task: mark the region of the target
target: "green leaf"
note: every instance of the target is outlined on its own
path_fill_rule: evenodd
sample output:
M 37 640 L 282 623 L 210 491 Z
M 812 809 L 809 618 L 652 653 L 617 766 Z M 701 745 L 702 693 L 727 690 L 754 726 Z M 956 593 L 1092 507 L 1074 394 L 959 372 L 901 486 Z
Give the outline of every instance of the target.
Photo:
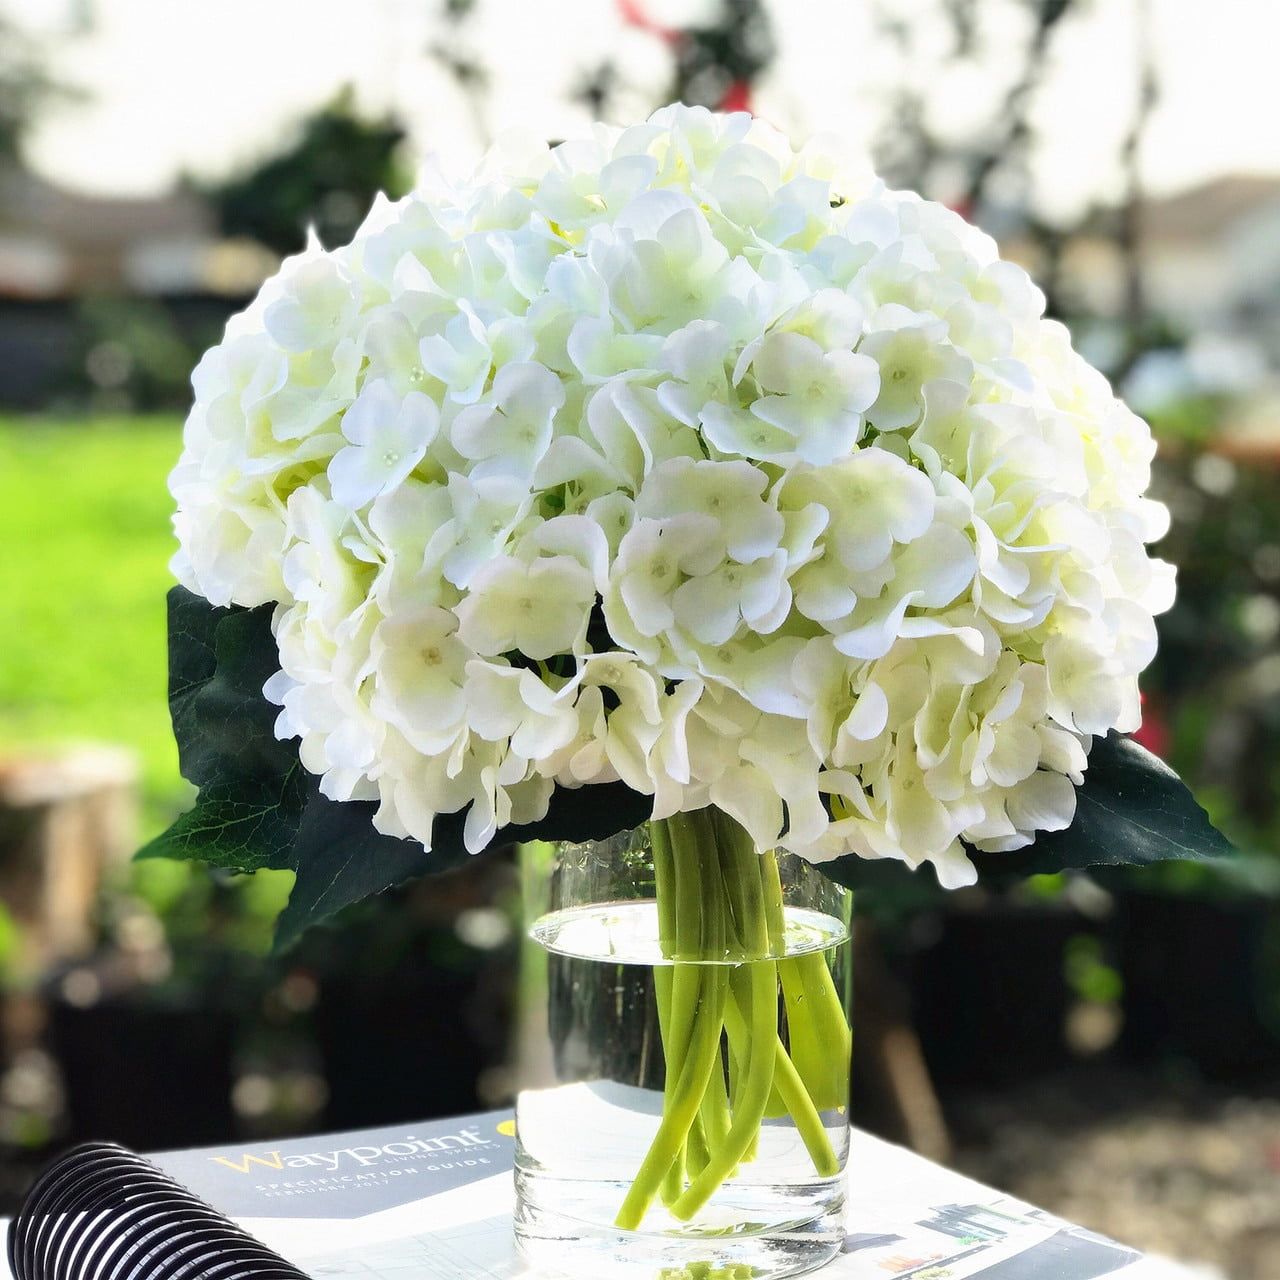
M 258 784 L 246 779 L 229 783 L 211 782 L 202 787 L 193 808 L 179 817 L 167 830 L 140 849 L 135 856 L 139 859 L 164 858 L 197 860 L 233 870 L 290 869 L 293 864 L 288 851 L 295 842 L 306 799 L 306 777 L 297 761 L 287 775 Z
M 1206 861 L 1234 855 L 1233 846 L 1215 829 L 1185 783 L 1166 763 L 1131 739 L 1113 732 L 1093 743 L 1083 785 L 1077 791 L 1077 810 L 1072 824 L 1064 831 L 1042 833 L 1031 847 L 1010 854 L 973 854 L 980 875 L 992 872 L 1024 876 L 1099 865 L 1146 865 L 1172 860 Z
M 1130 738 L 1113 733 L 1094 742 L 1083 784 L 1077 790 L 1077 810 L 1071 825 L 1063 831 L 1041 833 L 1030 847 L 1010 853 L 969 852 L 982 880 L 1017 878 L 1095 866 L 1148 865 L 1173 860 L 1207 861 L 1233 856 L 1234 848 L 1212 825 L 1186 785 L 1169 766 Z M 911 875 L 902 864 L 847 857 L 824 864 L 819 868 L 838 882 L 854 888 L 896 889 Z
M 634 791 L 621 782 L 606 784 L 594 784 L 575 789 L 558 788 L 552 795 L 547 815 L 533 824 L 509 826 L 501 833 L 504 840 L 521 843 L 531 841 L 559 841 L 582 842 L 606 839 L 621 832 L 629 831 L 649 820 L 653 809 L 653 797 Z
M 169 592 L 169 700 L 182 775 L 200 787 L 239 778 L 270 786 L 272 779 L 284 777 L 297 760 L 296 746 L 276 739 L 273 728 L 279 710 L 263 697 L 263 685 L 280 667 L 270 624 L 273 606 L 264 605 L 254 609 L 217 608 L 180 586 Z
M 331 802 L 314 790 L 287 856 L 297 875 L 294 890 L 279 923 L 276 947 L 288 947 L 311 925 L 356 902 L 423 875 L 448 870 L 470 858 L 463 839 L 465 813 L 438 815 L 429 852 L 417 842 L 381 835 L 373 828 L 373 802 Z M 648 819 L 653 801 L 619 783 L 554 793 L 546 816 L 537 823 L 505 827 L 499 836 L 502 844 L 541 840 L 597 840 L 631 829 Z
M 315 791 L 307 805 L 287 857 L 297 876 L 290 898 L 277 926 L 276 950 L 290 946 L 311 925 L 360 900 L 427 873 L 457 865 L 468 856 L 460 841 L 426 852 L 419 843 L 379 834 L 372 825 L 376 805 L 365 801 L 333 802 Z
M 169 595 L 170 705 L 183 775 L 200 787 L 195 806 L 137 854 L 139 858 L 167 857 L 197 860 L 236 870 L 291 869 L 296 883 L 278 928 L 277 947 L 287 946 L 312 924 L 364 898 L 421 875 L 454 867 L 468 858 L 463 839 L 465 813 L 439 816 L 429 852 L 416 842 L 382 835 L 373 828 L 373 802 L 333 802 L 319 793 L 318 780 L 300 765 L 296 743 L 275 739 L 276 708 L 262 695 L 263 685 L 280 665 L 270 624 L 272 608 L 218 608 L 178 586 Z M 597 840 L 638 825 L 648 817 L 652 801 L 619 783 L 554 793 L 544 820 L 502 831 L 502 842 L 542 839 Z
M 468 857 L 463 840 L 464 813 L 437 818 L 432 849 L 378 833 L 373 826 L 374 804 L 363 801 L 336 803 L 319 794 L 318 781 L 300 765 L 296 743 L 278 741 L 273 733 L 277 711 L 262 694 L 263 683 L 278 669 L 278 656 L 270 625 L 272 608 L 216 608 L 179 586 L 170 592 L 170 701 L 182 772 L 200 788 L 195 807 L 137 855 L 195 859 L 238 870 L 292 869 L 297 881 L 280 923 L 277 944 L 286 945 L 312 924 L 364 898 L 415 877 L 455 866 Z M 1023 876 L 1094 865 L 1133 865 L 1182 858 L 1217 859 L 1233 852 L 1171 769 L 1131 740 L 1113 735 L 1095 742 L 1072 826 L 1065 832 L 1043 833 L 1032 847 L 1012 854 L 973 854 L 982 876 Z M 553 792 L 547 815 L 538 823 L 504 829 L 502 841 L 602 839 L 646 821 L 653 801 L 616 783 Z M 835 880 L 856 887 L 900 885 L 910 876 L 899 863 L 845 858 L 821 866 Z

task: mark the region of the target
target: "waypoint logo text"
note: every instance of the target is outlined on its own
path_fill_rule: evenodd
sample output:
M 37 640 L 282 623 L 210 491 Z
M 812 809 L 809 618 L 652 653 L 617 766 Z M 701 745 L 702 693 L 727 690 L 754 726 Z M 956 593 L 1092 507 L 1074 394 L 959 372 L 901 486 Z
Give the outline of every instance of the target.
M 279 1149 L 260 1154 L 246 1153 L 238 1157 L 218 1156 L 209 1158 L 214 1163 L 244 1175 L 261 1174 L 265 1171 L 308 1170 L 334 1174 L 344 1171 L 409 1163 L 416 1164 L 428 1159 L 433 1163 L 477 1156 L 480 1151 L 495 1145 L 492 1139 L 482 1135 L 478 1128 L 468 1127 L 451 1134 L 425 1139 L 410 1135 L 382 1145 L 358 1145 L 332 1150 L 285 1154 Z

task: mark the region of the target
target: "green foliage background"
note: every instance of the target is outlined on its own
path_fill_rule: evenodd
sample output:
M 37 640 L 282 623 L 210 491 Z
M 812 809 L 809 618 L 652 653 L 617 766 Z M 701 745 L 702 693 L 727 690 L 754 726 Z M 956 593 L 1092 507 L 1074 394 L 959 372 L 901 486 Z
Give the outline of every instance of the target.
M 216 209 L 225 234 L 252 238 L 281 254 L 299 253 L 305 244 L 307 227 L 313 225 L 322 243 L 329 247 L 349 242 L 379 191 L 396 198 L 409 189 L 412 174 L 399 155 L 406 131 L 393 119 L 367 120 L 357 110 L 350 90 L 343 90 L 332 101 L 302 122 L 289 146 L 204 191 Z
M 122 745 L 138 755 L 142 785 L 141 838 L 150 838 L 191 802 L 195 789 L 181 779 L 167 703 L 166 593 L 172 582 L 167 563 L 173 550 L 167 477 L 181 447 L 180 422 L 167 416 L 85 420 L 0 419 L 0 616 L 0 754 L 81 740 Z M 140 903 L 163 920 L 169 941 L 203 943 L 216 934 L 237 949 L 264 952 L 293 878 L 286 873 L 218 880 L 191 864 L 157 861 L 127 867 L 103 903 L 102 929 L 110 934 L 116 917 Z M 0 908 L 0 982 L 7 978 L 12 925 Z
M 120 743 L 137 752 L 142 763 L 147 828 L 154 831 L 186 803 L 190 790 L 180 778 L 166 703 L 166 592 L 172 581 L 167 566 L 173 545 L 169 522 L 172 506 L 165 481 L 181 447 L 179 424 L 170 417 L 105 419 L 88 422 L 0 419 L 0 601 L 8 616 L 0 659 L 0 748 L 78 739 Z

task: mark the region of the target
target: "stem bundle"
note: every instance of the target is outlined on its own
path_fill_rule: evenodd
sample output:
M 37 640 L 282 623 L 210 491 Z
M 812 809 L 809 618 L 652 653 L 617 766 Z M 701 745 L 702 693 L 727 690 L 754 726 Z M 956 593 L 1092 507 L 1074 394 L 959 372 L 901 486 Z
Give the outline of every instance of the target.
M 690 1220 L 743 1163 L 754 1158 L 764 1117 L 790 1115 L 819 1176 L 834 1176 L 840 1167 L 819 1112 L 845 1107 L 851 1031 L 827 961 L 820 951 L 788 957 L 782 887 L 774 854 L 757 855 L 748 834 L 727 815 L 708 809 L 651 823 L 660 948 L 671 964 L 655 967 L 654 982 L 666 1069 L 662 1121 L 615 1221 L 619 1227 L 635 1230 L 658 1197 L 678 1220 Z M 789 1049 L 779 1031 L 779 990 L 787 1018 Z

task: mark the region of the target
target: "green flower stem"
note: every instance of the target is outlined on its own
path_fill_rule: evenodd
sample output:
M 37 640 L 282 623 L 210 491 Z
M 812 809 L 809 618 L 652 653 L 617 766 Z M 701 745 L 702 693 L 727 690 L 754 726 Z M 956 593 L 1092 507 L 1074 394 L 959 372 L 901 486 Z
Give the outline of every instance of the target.
M 709 1163 L 716 1130 L 709 1143 L 702 1107 L 712 1076 L 719 1072 L 719 1042 L 723 1013 L 714 1016 L 706 1004 L 725 983 L 712 980 L 697 961 L 718 945 L 723 948 L 723 915 L 716 908 L 721 896 L 717 885 L 704 885 L 704 860 L 699 845 L 698 830 L 693 820 L 682 814 L 652 826 L 660 949 L 675 962 L 655 969 L 655 987 L 666 1060 L 663 1124 L 642 1168 L 665 1158 L 657 1146 L 669 1119 L 677 1118 L 666 1138 L 671 1147 L 670 1159 L 660 1170 L 658 1192 L 665 1203 L 673 1203 L 684 1190 L 686 1171 L 694 1176 Z M 683 1122 L 689 1066 L 701 1067 L 694 1049 L 698 1038 L 714 1037 L 715 1059 L 701 1087 L 692 1097 L 694 1111 L 687 1124 Z M 654 1196 L 642 1186 L 641 1218 Z M 617 1219 L 620 1226 L 633 1198 L 629 1195 Z
M 742 1084 L 748 1060 L 747 1048 L 749 1037 L 746 1019 L 740 1010 L 750 1007 L 749 983 L 745 967 L 737 965 L 730 974 L 728 999 L 726 1003 L 726 1037 L 730 1074 L 730 1103 L 731 1115 L 739 1110 L 742 1094 Z M 780 1100 L 772 1095 L 765 1114 L 778 1115 L 783 1113 Z M 755 1159 L 758 1143 L 753 1140 L 743 1158 L 746 1163 Z
M 696 833 L 697 849 L 703 898 L 703 943 L 700 954 L 703 961 L 721 962 L 728 953 L 731 922 L 728 917 L 723 878 L 714 833 L 707 830 L 704 824 Z M 731 1114 L 722 1061 L 713 1070 L 700 1110 L 700 1116 L 710 1158 L 727 1137 L 731 1126 Z M 732 971 L 725 972 L 726 994 Z M 689 1172 L 696 1177 L 700 1170 Z
M 660 949 L 667 956 L 673 954 L 675 945 L 675 919 L 676 885 L 672 850 L 666 824 L 661 822 L 652 822 L 650 830 L 651 845 L 655 878 L 655 903 L 658 920 L 658 937 Z
M 673 1057 L 670 1026 L 670 1012 L 672 993 L 672 968 L 667 966 L 656 966 L 654 972 L 655 1000 L 657 1005 L 659 1026 L 666 1061 L 671 1061 Z M 682 1148 L 672 1164 L 662 1185 L 661 1193 L 664 1203 L 672 1203 L 681 1193 L 684 1183 L 685 1152 Z M 669 1068 L 664 1083 L 664 1111 L 669 1104 L 671 1075 Z
M 682 1153 L 684 1167 L 681 1169 L 681 1158 L 676 1158 L 660 1185 L 659 1194 L 665 1204 L 672 1206 L 683 1192 L 686 1176 L 693 1177 L 706 1167 L 711 1157 L 700 1112 L 694 1116 Z M 678 1171 L 679 1178 L 673 1182 L 672 1175 Z
M 817 1106 L 823 1110 L 845 1108 L 848 1100 L 848 1073 L 851 1050 L 851 1032 L 831 973 L 824 956 L 816 952 L 793 958 L 788 964 L 794 966 L 792 986 L 799 985 L 802 994 L 804 1019 L 809 1029 L 807 1052 L 803 1055 L 797 1055 L 793 1044 L 792 1058 Z M 784 978 L 784 996 L 788 984 Z
M 779 975 L 781 979 L 790 969 L 790 962 L 785 958 L 787 950 L 783 892 L 775 853 L 770 851 L 758 858 L 759 870 L 764 898 L 765 918 L 771 953 L 779 959 Z M 776 1085 L 766 1112 L 770 1116 L 780 1116 L 787 1113 L 789 1109 L 779 1094 Z
M 656 1134 L 616 1218 L 616 1226 L 630 1230 L 637 1229 L 656 1196 L 669 1169 L 687 1140 L 712 1072 L 720 1067 L 720 1039 L 728 977 L 721 966 L 705 966 L 701 975 L 703 991 L 702 1014 L 695 1023 L 679 1078 Z
M 835 1176 L 839 1171 L 839 1162 L 821 1117 L 782 1042 L 775 1036 L 775 1085 L 802 1139 L 819 1175 L 825 1177 Z
M 774 940 L 769 924 L 759 857 L 744 830 L 725 815 L 713 812 L 710 817 L 722 861 L 726 903 L 737 937 L 737 955 L 745 960 L 758 959 L 782 952 L 774 950 Z M 740 965 L 730 980 L 730 996 L 740 1010 L 749 1011 L 752 1006 L 752 991 L 749 965 Z M 735 1113 L 743 1098 L 743 1087 L 750 1065 L 750 1032 L 739 1040 L 737 1051 Z M 785 1110 L 775 1090 L 771 1089 L 764 1113 L 778 1115 Z M 741 1158 L 747 1161 L 754 1160 L 757 1154 L 759 1131 L 756 1127 Z M 743 1013 L 743 1024 L 749 1026 L 750 1014 Z
M 708 826 L 715 839 L 727 899 L 735 911 L 738 936 L 748 976 L 749 996 L 749 1036 L 746 1048 L 746 1063 L 729 1132 L 720 1145 L 712 1150 L 710 1163 L 696 1176 L 670 1210 L 676 1217 L 687 1220 L 700 1210 L 746 1156 L 758 1134 L 773 1086 L 777 1016 L 778 975 L 776 962 L 768 959 L 770 945 L 759 859 L 743 833 L 726 830 L 728 823 L 712 821 Z
M 786 1113 L 790 1114 L 819 1175 L 834 1176 L 839 1170 L 838 1160 L 820 1115 L 775 1028 L 773 1039 L 775 1052 L 774 1085 Z M 731 1046 L 743 1046 L 739 1051 L 745 1057 L 745 1048 L 750 1032 L 731 983 L 730 998 L 726 1005 L 725 1024 Z
M 731 1111 L 722 1064 L 719 1069 L 713 1070 L 707 1091 L 703 1098 L 700 1110 L 700 1117 L 709 1150 L 715 1150 L 727 1137 L 731 1123 Z
M 714 834 L 721 864 L 725 898 L 737 943 L 735 958 L 746 960 L 763 958 L 770 953 L 770 936 L 764 909 L 764 889 L 760 873 L 758 858 L 745 832 L 728 818 L 713 811 L 709 816 L 708 825 Z
M 784 900 L 776 854 L 772 850 L 759 857 L 760 871 L 766 925 L 771 949 L 774 955 L 781 957 L 786 955 Z
M 697 961 L 703 950 L 703 895 L 702 870 L 696 850 L 696 833 L 687 815 L 676 815 L 665 824 L 665 837 L 670 854 L 674 905 L 671 923 L 671 948 L 669 953 L 676 962 L 671 967 L 671 993 L 668 1019 L 669 1037 L 666 1043 L 666 1073 L 664 1089 L 664 1116 L 670 1107 L 682 1077 L 682 1069 L 698 1016 L 698 1008 L 703 992 L 702 976 Z M 674 1200 L 683 1190 L 687 1157 L 683 1141 L 667 1176 L 665 1199 Z M 700 1122 L 695 1121 L 700 1169 L 705 1162 L 706 1149 Z M 696 963 L 679 963 L 683 959 Z
M 678 948 L 676 906 L 678 889 L 672 849 L 666 823 L 654 822 L 651 827 L 651 841 L 655 882 L 655 903 L 658 919 L 658 939 L 663 956 L 674 956 Z M 658 964 L 654 970 L 655 998 L 666 1066 L 664 1082 L 664 1113 L 669 1105 L 683 1052 L 674 1042 L 672 1033 L 673 967 Z M 686 1154 L 683 1143 L 662 1184 L 661 1195 L 665 1203 L 672 1203 L 684 1189 Z
M 730 976 L 728 998 L 726 1005 L 725 1031 L 729 1049 L 732 1078 L 731 1111 L 736 1114 L 741 1104 L 743 1083 L 749 1059 L 748 1047 L 750 1035 L 747 1015 L 742 1012 L 750 1008 L 750 979 L 746 965 L 735 966 Z M 775 1090 L 771 1094 L 765 1114 L 781 1114 L 783 1109 Z M 754 1138 L 743 1157 L 744 1163 L 754 1160 L 757 1154 L 758 1141 Z
M 848 1066 L 851 1052 L 851 1033 L 846 1013 L 824 955 L 816 952 L 780 960 L 779 970 L 787 1016 L 791 1060 L 818 1110 L 840 1109 L 847 1105 Z M 782 888 L 776 857 L 771 851 L 760 858 L 770 942 L 778 954 L 785 950 Z
M 788 957 L 783 894 L 775 856 L 757 854 L 747 833 L 728 816 L 709 809 L 651 823 L 659 947 L 670 963 L 654 966 L 655 995 L 666 1064 L 663 1118 L 616 1219 L 618 1227 L 636 1230 L 659 1195 L 673 1215 L 686 1221 L 698 1213 L 743 1161 L 754 1159 L 764 1117 L 790 1114 L 820 1177 L 838 1173 L 838 1161 L 819 1112 L 843 1104 L 850 1032 L 831 973 L 821 953 Z M 790 1051 L 779 1031 L 779 987 L 787 1010 Z M 727 1044 L 729 1077 L 726 1083 L 723 1039 Z
M 750 1037 L 747 1064 L 741 1088 L 739 1106 L 726 1139 L 711 1153 L 711 1161 L 691 1182 L 687 1189 L 671 1208 L 672 1215 L 687 1221 L 697 1213 L 733 1172 L 758 1134 L 773 1083 L 777 1018 L 777 969 L 774 961 L 756 961 L 749 964 L 751 995 Z

